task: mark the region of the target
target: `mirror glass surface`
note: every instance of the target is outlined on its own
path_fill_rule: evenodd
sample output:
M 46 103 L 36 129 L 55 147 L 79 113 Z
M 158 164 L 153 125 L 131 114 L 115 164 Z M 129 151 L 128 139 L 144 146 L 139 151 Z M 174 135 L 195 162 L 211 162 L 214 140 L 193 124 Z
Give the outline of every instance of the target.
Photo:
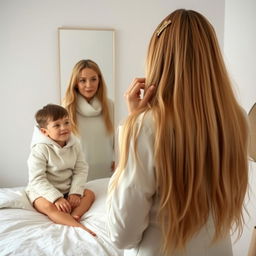
M 59 36 L 59 61 L 61 100 L 63 99 L 71 74 L 73 68 L 75 64 L 79 61 L 83 59 L 90 59 L 97 63 L 101 70 L 105 80 L 108 92 L 108 97 L 114 101 L 114 30 L 106 30 L 96 29 L 98 30 L 75 28 L 58 28 Z
M 105 81 L 107 89 L 107 97 L 114 102 L 114 49 L 114 30 L 103 30 L 99 29 L 95 30 L 90 29 L 70 28 L 59 28 L 59 54 L 60 98 L 61 96 L 60 102 L 62 102 L 75 64 L 81 60 L 89 59 L 97 63 L 100 69 Z M 114 133 L 112 134 L 106 133 L 106 127 L 102 115 L 98 115 L 97 103 L 88 103 L 93 105 L 89 108 L 87 106 L 84 100 L 82 111 L 82 114 L 77 115 L 77 123 L 79 127 L 81 143 L 89 168 L 88 181 L 93 179 L 109 177 L 112 173 L 112 168 L 114 156 Z M 110 101 L 109 109 L 111 117 L 114 119 L 114 106 Z M 112 120 L 114 125 L 114 120 Z

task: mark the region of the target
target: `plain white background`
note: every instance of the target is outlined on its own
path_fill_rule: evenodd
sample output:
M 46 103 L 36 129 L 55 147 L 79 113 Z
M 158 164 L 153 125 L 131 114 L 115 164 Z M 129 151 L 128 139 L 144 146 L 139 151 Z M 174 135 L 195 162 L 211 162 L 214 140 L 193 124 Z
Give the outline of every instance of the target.
M 254 85 L 256 53 L 254 47 L 255 43 L 255 19 L 256 5 L 254 0 L 213 0 L 142 0 L 138 1 L 112 0 L 104 1 L 96 0 L 92 1 L 82 0 L 46 0 L 42 1 L 36 0 L 0 0 L 0 85 L 1 89 L 0 104 L 1 123 L 0 142 L 0 187 L 22 186 L 27 184 L 28 176 L 27 161 L 34 122 L 34 115 L 37 110 L 47 103 L 59 103 L 60 96 L 58 56 L 58 27 L 79 27 L 109 29 L 114 29 L 116 37 L 115 82 L 115 106 L 116 124 L 123 120 L 127 114 L 123 96 L 127 87 L 134 77 L 143 77 L 145 57 L 149 40 L 155 28 L 164 17 L 177 8 L 195 9 L 205 15 L 214 26 L 228 66 L 238 99 L 247 112 L 256 100 L 256 89 Z M 234 256 L 243 256 L 247 253 L 251 230 L 256 221 L 255 192 L 255 174 L 251 172 L 251 186 L 250 201 L 246 205 L 252 217 L 246 217 L 247 226 L 242 237 L 234 246 Z M 254 164 L 252 171 L 256 169 Z

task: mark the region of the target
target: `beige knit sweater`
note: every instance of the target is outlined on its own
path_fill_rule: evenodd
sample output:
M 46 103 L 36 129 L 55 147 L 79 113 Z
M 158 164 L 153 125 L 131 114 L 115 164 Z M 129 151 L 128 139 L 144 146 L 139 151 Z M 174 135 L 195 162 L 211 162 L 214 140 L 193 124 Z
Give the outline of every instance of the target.
M 82 195 L 84 190 L 87 179 L 88 171 L 88 166 L 84 159 L 84 156 L 78 139 L 72 134 L 66 146 L 62 147 L 41 132 L 38 127 L 35 127 L 31 145 L 31 152 L 28 159 L 29 177 L 29 182 L 26 191 L 31 203 L 38 197 L 43 197 L 52 203 L 67 193 L 70 194 L 77 194 Z

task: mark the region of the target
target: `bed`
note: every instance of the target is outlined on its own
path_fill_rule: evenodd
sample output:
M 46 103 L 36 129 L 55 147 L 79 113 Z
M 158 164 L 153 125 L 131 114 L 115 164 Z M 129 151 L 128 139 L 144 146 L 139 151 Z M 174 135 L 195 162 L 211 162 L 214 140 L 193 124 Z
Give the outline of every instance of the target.
M 3 256 L 11 255 L 20 256 L 34 255 L 39 256 L 91 256 L 119 256 L 123 255 L 123 251 L 118 249 L 109 241 L 106 227 L 105 204 L 106 195 L 109 178 L 90 181 L 85 187 L 95 192 L 96 199 L 91 208 L 81 217 L 81 222 L 96 233 L 98 237 L 94 237 L 80 228 L 72 227 L 56 224 L 49 220 L 47 216 L 37 212 L 31 205 L 28 200 L 25 193 L 25 187 L 7 188 L 0 188 L 0 255 Z

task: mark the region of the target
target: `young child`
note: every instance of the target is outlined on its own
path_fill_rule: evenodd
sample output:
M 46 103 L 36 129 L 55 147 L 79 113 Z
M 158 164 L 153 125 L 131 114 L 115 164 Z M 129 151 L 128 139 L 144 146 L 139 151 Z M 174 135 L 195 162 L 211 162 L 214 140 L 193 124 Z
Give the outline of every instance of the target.
M 88 166 L 84 159 L 80 144 L 77 138 L 71 132 L 68 113 L 66 109 L 58 105 L 48 104 L 38 111 L 35 116 L 38 126 L 35 127 L 31 145 L 31 152 L 28 160 L 29 174 L 29 183 L 26 189 L 27 194 L 31 202 L 36 210 L 48 216 L 54 223 L 76 227 L 80 227 L 95 236 L 95 233 L 90 230 L 80 223 L 80 217 L 89 209 L 93 202 L 95 197 L 93 192 L 85 188 L 85 184 L 87 179 L 88 170 Z

